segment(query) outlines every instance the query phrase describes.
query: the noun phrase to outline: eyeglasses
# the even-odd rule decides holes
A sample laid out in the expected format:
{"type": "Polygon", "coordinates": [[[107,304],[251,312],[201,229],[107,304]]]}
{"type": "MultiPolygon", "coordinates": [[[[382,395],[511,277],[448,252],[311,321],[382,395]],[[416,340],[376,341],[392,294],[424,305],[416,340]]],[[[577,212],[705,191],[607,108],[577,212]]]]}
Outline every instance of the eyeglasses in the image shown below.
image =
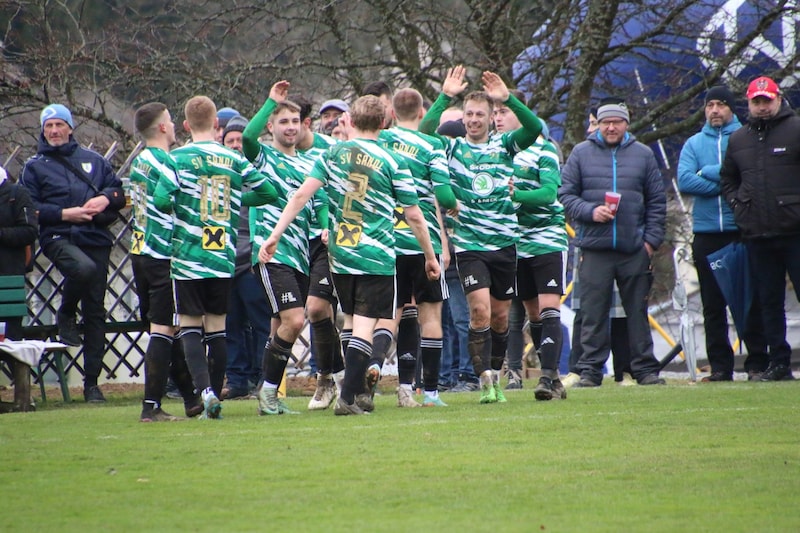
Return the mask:
{"type": "Polygon", "coordinates": [[[605,119],[599,122],[600,127],[620,126],[621,124],[625,122],[625,120],[621,119],[605,119]]]}

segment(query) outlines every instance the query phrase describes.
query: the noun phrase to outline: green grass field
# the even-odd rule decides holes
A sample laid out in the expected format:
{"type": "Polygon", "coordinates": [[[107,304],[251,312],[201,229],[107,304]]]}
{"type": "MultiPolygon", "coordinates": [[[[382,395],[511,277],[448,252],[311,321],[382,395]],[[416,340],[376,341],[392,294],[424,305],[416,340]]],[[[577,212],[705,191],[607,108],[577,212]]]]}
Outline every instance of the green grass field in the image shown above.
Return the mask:
{"type": "MultiPolygon", "coordinates": [[[[391,391],[377,398],[374,415],[336,418],[331,411],[305,412],[308,398],[289,398],[288,403],[302,414],[256,417],[256,400],[224,402],[223,419],[140,425],[138,397],[114,397],[104,406],[50,404],[37,412],[0,416],[3,499],[0,530],[9,532],[128,531],[425,531],[722,531],[800,531],[800,513],[795,499],[800,491],[800,383],[684,385],[661,387],[618,387],[608,383],[600,389],[572,389],[566,402],[534,402],[530,380],[523,391],[509,392],[507,404],[479,405],[477,393],[443,395],[449,409],[397,409],[391,391]]],[[[182,403],[167,400],[165,409],[181,415],[182,403]]]]}

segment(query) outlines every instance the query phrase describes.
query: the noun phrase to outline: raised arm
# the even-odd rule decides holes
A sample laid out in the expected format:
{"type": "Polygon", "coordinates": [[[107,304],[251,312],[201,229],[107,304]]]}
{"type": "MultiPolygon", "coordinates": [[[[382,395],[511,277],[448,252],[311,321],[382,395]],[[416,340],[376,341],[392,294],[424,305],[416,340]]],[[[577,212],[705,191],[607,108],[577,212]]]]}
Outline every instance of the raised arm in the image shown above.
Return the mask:
{"type": "Polygon", "coordinates": [[[442,92],[422,120],[419,127],[420,132],[428,134],[435,134],[442,114],[449,106],[452,98],[463,92],[467,86],[467,82],[464,81],[466,71],[463,66],[459,65],[449,69],[442,86],[442,92]]]}
{"type": "Polygon", "coordinates": [[[244,155],[251,161],[255,161],[260,152],[260,144],[258,140],[277,104],[286,100],[290,83],[283,79],[272,86],[269,96],[262,107],[248,124],[243,133],[242,142],[242,147],[244,155]]]}

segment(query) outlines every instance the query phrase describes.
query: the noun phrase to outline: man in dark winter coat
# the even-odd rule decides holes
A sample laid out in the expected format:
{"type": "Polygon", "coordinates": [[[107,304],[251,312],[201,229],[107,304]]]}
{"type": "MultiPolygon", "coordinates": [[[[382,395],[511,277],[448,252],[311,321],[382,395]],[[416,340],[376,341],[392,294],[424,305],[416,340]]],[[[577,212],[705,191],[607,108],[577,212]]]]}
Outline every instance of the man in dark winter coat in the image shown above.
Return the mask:
{"type": "Polygon", "coordinates": [[[751,82],[747,91],[749,117],[747,126],[736,131],[730,138],[726,155],[720,173],[722,191],[733,210],[735,222],[739,227],[748,249],[752,272],[761,308],[762,320],[769,351],[769,366],[761,377],[761,381],[777,381],[793,379],[790,367],[791,348],[786,339],[785,294],[785,279],[787,272],[794,285],[796,293],[800,297],[800,212],[800,118],[783,101],[777,84],[771,78],[759,77],[751,82]]]}
{"type": "Polygon", "coordinates": [[[666,199],[662,179],[652,150],[640,143],[628,132],[629,112],[625,103],[610,103],[598,107],[599,130],[574,148],[562,171],[562,185],[558,196],[571,220],[578,225],[577,242],[583,254],[580,266],[582,323],[580,337],[583,354],[577,365],[582,378],[576,386],[593,387],[601,385],[604,365],[609,353],[609,314],[613,284],[616,280],[629,325],[632,373],[640,385],[665,384],[658,374],[660,366],[653,353],[653,343],[647,317],[647,298],[651,283],[650,258],[662,241],[665,233],[666,199]]]}
{"type": "Polygon", "coordinates": [[[104,321],[105,317],[104,301],[110,252],[114,239],[107,227],[116,217],[116,212],[126,205],[121,183],[108,162],[99,154],[79,146],[72,134],[74,126],[71,112],[63,105],[53,104],[44,108],[40,116],[42,129],[37,154],[25,163],[20,181],[28,189],[38,211],[40,231],[39,239],[44,255],[49,258],[64,277],[62,297],[57,319],[60,340],[66,344],[78,346],[81,342],[76,323],[77,306],[81,301],[84,327],[84,396],[87,402],[104,402],[105,398],[97,385],[105,349],[104,321]]]}

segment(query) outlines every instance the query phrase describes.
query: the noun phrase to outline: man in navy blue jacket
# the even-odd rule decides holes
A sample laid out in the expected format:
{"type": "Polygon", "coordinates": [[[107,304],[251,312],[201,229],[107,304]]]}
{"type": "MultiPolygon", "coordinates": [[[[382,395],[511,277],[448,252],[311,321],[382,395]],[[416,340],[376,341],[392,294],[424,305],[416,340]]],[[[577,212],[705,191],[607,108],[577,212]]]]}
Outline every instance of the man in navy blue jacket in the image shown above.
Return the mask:
{"type": "Polygon", "coordinates": [[[77,306],[81,301],[84,327],[84,397],[87,402],[104,402],[105,398],[97,385],[105,349],[104,319],[105,315],[104,299],[107,283],[107,272],[113,237],[107,227],[115,218],[115,212],[126,205],[121,183],[106,160],[96,152],[80,147],[72,135],[74,124],[70,111],[63,105],[53,104],[44,108],[40,116],[42,130],[36,155],[25,163],[20,181],[28,190],[38,211],[40,232],[39,239],[43,251],[64,277],[61,305],[56,314],[60,341],[77,347],[81,342],[76,323],[77,306]]]}
{"type": "Polygon", "coordinates": [[[616,280],[629,325],[632,374],[640,385],[665,384],[658,375],[659,365],[653,354],[653,342],[647,318],[647,298],[651,284],[650,259],[665,236],[666,198],[662,179],[652,150],[637,141],[627,130],[630,118],[625,103],[609,103],[599,106],[597,117],[599,125],[597,132],[574,148],[562,171],[562,186],[559,191],[559,198],[571,220],[578,225],[576,245],[580,246],[583,255],[580,266],[582,322],[580,340],[583,353],[576,367],[582,376],[577,386],[594,387],[602,384],[603,366],[609,355],[609,314],[613,284],[616,280]],[[617,204],[606,202],[607,192],[618,193],[621,197],[617,204]]]}
{"type": "MultiPolygon", "coordinates": [[[[680,192],[693,196],[693,233],[692,253],[698,277],[703,310],[706,351],[712,374],[703,378],[703,382],[731,381],[733,377],[734,355],[729,338],[726,302],[713,274],[707,257],[732,242],[740,240],[740,232],[728,203],[723,196],[720,185],[720,169],[731,134],[740,128],[741,124],[733,111],[735,97],[726,86],[714,86],[707,91],[704,110],[706,121],[700,132],[689,138],[681,151],[678,168],[678,185],[680,192]]],[[[769,361],[766,351],[766,341],[761,331],[759,310],[750,313],[747,330],[743,335],[749,354],[744,366],[750,380],[755,379],[767,368],[769,361]]]]}

